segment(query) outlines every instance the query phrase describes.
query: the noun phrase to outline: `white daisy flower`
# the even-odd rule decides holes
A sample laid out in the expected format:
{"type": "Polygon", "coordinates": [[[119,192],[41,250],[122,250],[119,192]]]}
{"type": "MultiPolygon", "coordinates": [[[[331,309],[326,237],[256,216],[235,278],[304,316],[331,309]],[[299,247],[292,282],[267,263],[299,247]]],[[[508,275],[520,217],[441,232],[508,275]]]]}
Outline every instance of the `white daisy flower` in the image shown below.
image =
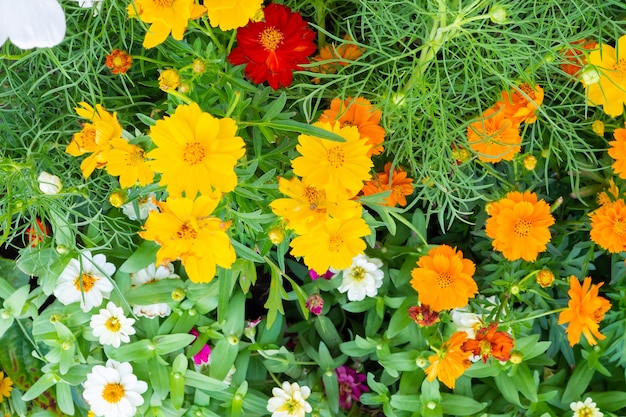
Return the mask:
{"type": "Polygon", "coordinates": [[[4,44],[7,39],[20,49],[31,49],[37,47],[52,47],[59,44],[63,40],[66,30],[66,24],[64,11],[57,0],[0,0],[0,46],[4,44]]]}
{"type": "Polygon", "coordinates": [[[154,193],[150,193],[149,195],[143,198],[138,199],[136,203],[138,208],[135,207],[135,202],[133,201],[126,203],[121,206],[122,212],[131,220],[139,220],[137,219],[145,220],[148,216],[150,212],[158,209],[157,202],[156,198],[154,193]]]}
{"type": "Polygon", "coordinates": [[[571,410],[574,411],[573,417],[603,417],[604,414],[597,408],[596,403],[592,401],[591,397],[587,397],[584,402],[579,401],[577,402],[572,402],[570,405],[571,410]]]}
{"type": "Polygon", "coordinates": [[[102,254],[98,254],[92,257],[91,252],[86,251],[81,254],[80,259],[72,259],[59,276],[54,293],[55,297],[62,303],[66,305],[76,302],[80,302],[81,309],[86,312],[90,310],[94,307],[98,307],[102,304],[103,298],[108,298],[113,289],[113,285],[110,280],[116,269],[114,265],[106,261],[106,257],[102,254]]]}
{"type": "Polygon", "coordinates": [[[450,311],[452,321],[455,326],[457,331],[465,331],[471,339],[475,338],[475,333],[483,324],[487,315],[495,308],[497,301],[495,296],[491,296],[486,298],[490,305],[486,306],[484,310],[484,316],[470,311],[465,308],[461,309],[454,309],[450,311]]]}
{"type": "Polygon", "coordinates": [[[342,293],[347,292],[347,298],[351,301],[362,301],[366,296],[371,297],[376,297],[378,288],[382,287],[384,274],[382,270],[380,269],[383,265],[381,260],[376,258],[370,258],[363,254],[361,254],[353,258],[352,264],[349,268],[342,271],[342,281],[338,289],[342,293]]]}
{"type": "Polygon", "coordinates": [[[311,392],[310,388],[305,386],[300,387],[298,383],[291,383],[284,381],[281,388],[273,388],[272,392],[273,397],[268,400],[267,409],[271,414],[272,417],[303,417],[308,413],[312,411],[312,407],[306,400],[309,396],[311,392]]]}
{"type": "MultiPolygon", "coordinates": [[[[165,279],[175,279],[180,277],[174,273],[174,267],[170,262],[166,265],[162,265],[158,267],[154,264],[152,264],[141,270],[130,274],[131,282],[132,286],[138,286],[151,283],[165,279]]],[[[139,317],[146,317],[150,318],[159,317],[168,317],[171,313],[171,307],[166,303],[157,303],[149,305],[133,305],[133,313],[139,317]]]]}
{"type": "Polygon", "coordinates": [[[49,195],[53,195],[58,194],[62,187],[62,184],[59,177],[55,175],[50,174],[44,171],[38,175],[39,188],[43,193],[49,195]]]}
{"type": "Polygon", "coordinates": [[[105,366],[97,365],[92,368],[92,372],[88,374],[84,386],[83,397],[90,406],[95,416],[112,417],[131,417],[135,415],[138,407],[145,403],[142,395],[148,387],[146,382],[138,380],[133,373],[132,366],[127,362],[120,363],[109,359],[105,366]]]}
{"type": "Polygon", "coordinates": [[[131,326],[135,323],[135,319],[125,317],[122,307],[117,307],[113,302],[108,302],[106,309],[100,309],[99,313],[91,317],[90,325],[93,330],[93,335],[99,338],[99,342],[104,345],[111,345],[118,348],[122,342],[127,344],[130,340],[129,336],[135,334],[135,329],[131,326]]]}

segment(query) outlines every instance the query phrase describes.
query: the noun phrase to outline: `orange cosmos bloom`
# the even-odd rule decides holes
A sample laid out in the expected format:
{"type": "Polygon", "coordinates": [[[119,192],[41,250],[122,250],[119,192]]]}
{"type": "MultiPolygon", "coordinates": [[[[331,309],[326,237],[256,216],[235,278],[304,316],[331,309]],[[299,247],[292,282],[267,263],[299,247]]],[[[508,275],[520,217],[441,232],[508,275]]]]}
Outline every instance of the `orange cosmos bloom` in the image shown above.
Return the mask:
{"type": "Polygon", "coordinates": [[[125,52],[119,49],[114,49],[111,53],[106,56],[105,65],[110,69],[113,74],[124,74],[130,69],[132,62],[132,56],[125,52]]]}
{"type": "Polygon", "coordinates": [[[545,201],[537,199],[537,195],[529,191],[523,193],[515,191],[507,193],[506,197],[490,205],[489,210],[489,218],[486,223],[486,233],[488,237],[494,239],[492,243],[494,249],[502,252],[505,258],[511,261],[521,259],[528,261],[534,261],[539,253],[546,250],[546,246],[551,238],[549,228],[555,221],[550,212],[550,207],[545,201]]]}
{"type": "Polygon", "coordinates": [[[373,180],[367,182],[360,192],[364,195],[370,195],[391,190],[391,191],[384,204],[385,206],[394,207],[398,205],[403,207],[407,205],[406,196],[413,194],[413,179],[407,177],[407,173],[399,167],[394,168],[393,174],[390,173],[392,162],[387,162],[384,167],[384,172],[377,173],[373,180]]]}
{"type": "Polygon", "coordinates": [[[582,39],[571,43],[565,51],[563,58],[566,61],[559,66],[565,72],[573,77],[577,76],[582,67],[586,65],[587,60],[584,54],[589,51],[594,49],[597,47],[597,43],[592,40],[582,39]]]}
{"type": "Polygon", "coordinates": [[[504,112],[505,117],[510,118],[519,124],[523,122],[530,124],[536,122],[536,113],[543,102],[544,98],[544,91],[538,84],[533,87],[526,83],[522,83],[519,87],[508,92],[502,92],[502,99],[496,103],[496,107],[501,108],[504,112]]]}
{"type": "Polygon", "coordinates": [[[619,253],[626,250],[626,205],[623,199],[619,199],[604,204],[596,210],[590,213],[591,229],[590,234],[591,240],[604,249],[612,253],[619,253]]]}
{"type": "Polygon", "coordinates": [[[472,365],[469,359],[471,352],[466,352],[461,349],[467,338],[467,333],[463,331],[459,332],[455,332],[441,347],[436,354],[429,356],[430,365],[425,370],[428,381],[432,382],[436,378],[451,389],[454,389],[456,380],[472,365]]]}
{"type": "Polygon", "coordinates": [[[609,142],[610,147],[608,153],[615,161],[612,165],[613,170],[621,179],[626,179],[626,129],[622,128],[614,129],[614,136],[615,140],[609,142]]]}
{"type": "Polygon", "coordinates": [[[470,148],[478,154],[478,158],[484,162],[496,163],[502,160],[511,160],[521,150],[521,138],[519,132],[519,123],[508,117],[503,109],[491,108],[485,111],[480,119],[471,123],[468,127],[467,132],[470,148]]]}
{"type": "MultiPolygon", "coordinates": [[[[626,35],[622,35],[617,42],[617,48],[604,44],[598,49],[591,52],[588,57],[589,69],[594,75],[586,78],[591,81],[583,83],[587,91],[587,101],[590,106],[602,106],[605,113],[613,118],[623,114],[624,105],[626,101],[626,35]]],[[[583,69],[583,81],[585,72],[583,69]]]]}
{"type": "Polygon", "coordinates": [[[513,339],[508,333],[501,331],[497,331],[497,323],[492,323],[486,327],[482,327],[476,331],[476,335],[474,339],[470,339],[463,343],[461,348],[463,351],[470,352],[475,356],[480,355],[485,364],[490,356],[500,361],[508,361],[510,357],[513,346],[513,339]]]}
{"type": "MultiPolygon", "coordinates": [[[[354,61],[361,57],[364,52],[364,49],[352,43],[343,43],[338,47],[334,43],[330,44],[327,44],[320,49],[319,54],[310,59],[313,62],[318,62],[327,61],[318,65],[320,66],[311,67],[311,71],[326,74],[336,74],[341,67],[349,66],[350,61],[354,61]]],[[[348,42],[353,42],[352,38],[347,34],[342,38],[348,42]]],[[[316,84],[320,82],[320,78],[314,78],[313,80],[316,84]]]]}
{"type": "Polygon", "coordinates": [[[614,201],[619,197],[619,190],[615,183],[613,179],[609,179],[609,186],[605,190],[598,193],[597,196],[597,203],[601,206],[614,201]]]}
{"type": "Polygon", "coordinates": [[[103,156],[107,161],[106,169],[109,174],[115,176],[119,176],[119,180],[121,188],[130,188],[138,183],[141,186],[148,185],[153,181],[154,174],[147,164],[144,155],[144,150],[140,147],[136,145],[130,144],[123,138],[112,139],[110,143],[112,147],[109,151],[105,152],[103,156]]]}
{"type": "Polygon", "coordinates": [[[332,100],[330,108],[323,112],[319,119],[320,122],[328,122],[334,124],[337,120],[341,127],[348,126],[356,126],[359,132],[361,138],[366,140],[366,142],[370,147],[367,154],[368,157],[382,153],[384,149],[382,145],[384,140],[385,132],[384,128],[380,126],[380,121],[382,112],[374,108],[369,100],[360,97],[343,100],[337,98],[332,100]]]}
{"type": "Polygon", "coordinates": [[[610,301],[598,295],[600,286],[604,283],[591,285],[591,277],[585,277],[582,288],[579,281],[575,276],[570,276],[570,290],[567,292],[570,298],[567,309],[559,314],[558,324],[569,323],[566,331],[570,345],[573,346],[580,341],[581,333],[584,335],[590,345],[595,345],[598,343],[594,337],[602,341],[606,337],[599,332],[599,322],[603,319],[605,314],[611,307],[610,301]]]}
{"type": "Polygon", "coordinates": [[[432,310],[437,311],[463,307],[467,305],[469,298],[473,298],[478,293],[478,288],[473,278],[475,270],[475,265],[471,260],[463,258],[463,253],[447,245],[442,245],[430,250],[427,255],[422,256],[417,263],[417,267],[411,271],[412,278],[411,285],[417,291],[420,303],[428,305],[432,310]]]}

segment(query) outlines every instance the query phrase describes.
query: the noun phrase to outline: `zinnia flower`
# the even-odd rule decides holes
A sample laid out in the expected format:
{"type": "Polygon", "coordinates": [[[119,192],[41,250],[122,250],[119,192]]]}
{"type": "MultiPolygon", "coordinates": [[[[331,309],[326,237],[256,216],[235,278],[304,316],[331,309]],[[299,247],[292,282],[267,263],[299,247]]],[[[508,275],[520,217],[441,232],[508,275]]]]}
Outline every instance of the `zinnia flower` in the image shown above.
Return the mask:
{"type": "Polygon", "coordinates": [[[314,315],[319,316],[322,312],[324,305],[324,300],[320,294],[313,294],[307,298],[306,302],[306,306],[309,311],[314,315]]]}
{"type": "Polygon", "coordinates": [[[125,74],[130,68],[133,60],[131,55],[124,51],[116,48],[111,53],[106,56],[105,61],[105,65],[110,69],[112,74],[125,74]]]}
{"type": "Polygon", "coordinates": [[[613,170],[621,179],[626,179],[626,129],[622,128],[618,128],[613,131],[615,140],[609,142],[610,147],[608,150],[608,155],[616,161],[612,165],[613,170]]]}
{"type": "Polygon", "coordinates": [[[390,189],[390,193],[383,204],[390,207],[394,207],[397,205],[404,207],[407,203],[406,197],[412,194],[414,189],[413,184],[413,179],[407,177],[407,173],[399,167],[394,168],[393,174],[390,172],[392,164],[391,162],[387,162],[384,167],[384,172],[377,173],[372,180],[366,182],[361,191],[364,196],[384,192],[390,189]]]}
{"type": "Polygon", "coordinates": [[[574,412],[573,417],[602,417],[605,415],[599,409],[589,396],[583,402],[579,401],[570,403],[570,409],[574,412]]]}
{"type": "Polygon", "coordinates": [[[127,344],[130,340],[129,336],[136,333],[133,327],[135,320],[125,316],[122,308],[109,301],[105,309],[100,309],[99,314],[91,316],[90,325],[94,336],[99,338],[99,342],[104,345],[111,345],[117,349],[122,342],[127,344]]]}
{"type": "Polygon", "coordinates": [[[317,50],[314,42],[315,32],[308,28],[308,24],[298,12],[292,12],[287,6],[272,3],[264,8],[264,21],[247,23],[248,25],[237,30],[237,44],[228,57],[228,61],[234,65],[246,65],[244,72],[246,76],[254,82],[259,84],[268,81],[271,87],[276,90],[282,86],[287,87],[292,83],[293,71],[302,69],[299,65],[308,63],[308,57],[317,50]]]}
{"type": "Polygon", "coordinates": [[[539,85],[531,86],[526,83],[522,83],[519,87],[508,92],[502,92],[502,99],[496,103],[496,107],[500,108],[504,113],[504,117],[512,119],[517,124],[522,123],[533,124],[536,120],[536,113],[543,102],[544,98],[544,91],[539,85]]]}
{"type": "Polygon", "coordinates": [[[501,251],[506,259],[512,261],[520,258],[529,261],[534,261],[539,253],[546,250],[546,246],[551,238],[549,228],[555,221],[550,212],[550,207],[545,201],[537,199],[537,195],[529,191],[523,193],[515,191],[507,193],[506,197],[490,205],[489,211],[490,217],[486,223],[486,235],[493,239],[492,245],[495,250],[501,251]]]}
{"type": "Polygon", "coordinates": [[[209,282],[214,278],[216,271],[216,265],[229,269],[236,258],[234,249],[226,232],[230,224],[210,215],[219,202],[219,192],[212,195],[201,195],[194,200],[186,198],[169,197],[165,203],[160,203],[161,212],[151,212],[140,235],[143,239],[156,241],[161,247],[157,253],[157,264],[180,259],[191,281],[196,282],[209,282]]]}
{"type": "Polygon", "coordinates": [[[9,376],[5,376],[4,372],[0,370],[0,403],[4,402],[4,398],[9,398],[11,394],[13,382],[9,376]]]}
{"type": "Polygon", "coordinates": [[[606,203],[594,211],[590,213],[591,229],[590,234],[591,240],[604,249],[612,253],[619,253],[626,250],[626,205],[623,199],[618,200],[606,203]]]}
{"type": "Polygon", "coordinates": [[[136,415],[137,407],[145,403],[141,394],[147,391],[147,383],[138,379],[133,373],[132,365],[126,361],[121,363],[108,359],[106,366],[98,365],[93,367],[91,373],[87,374],[87,379],[84,383],[83,397],[90,406],[95,415],[107,417],[131,417],[136,415]]]}
{"type": "Polygon", "coordinates": [[[50,195],[54,195],[59,193],[62,188],[62,184],[59,177],[55,175],[50,174],[44,171],[43,171],[38,175],[39,189],[45,194],[50,195]]]}
{"type": "Polygon", "coordinates": [[[474,297],[479,290],[473,278],[475,266],[471,260],[463,258],[463,253],[447,245],[442,245],[432,249],[418,260],[417,265],[411,272],[412,277],[411,282],[412,287],[418,292],[418,298],[421,304],[426,304],[433,310],[438,312],[442,310],[464,307],[468,303],[469,299],[474,297]]]}
{"type": "Polygon", "coordinates": [[[335,124],[337,121],[341,127],[349,126],[353,126],[357,127],[360,136],[369,146],[367,154],[368,157],[382,153],[384,149],[382,145],[386,131],[380,125],[381,111],[373,107],[370,101],[362,97],[356,98],[348,98],[344,100],[337,98],[333,99],[331,103],[330,109],[323,112],[319,119],[319,122],[335,124]]]}
{"type": "Polygon", "coordinates": [[[513,339],[508,333],[501,331],[497,331],[498,323],[492,323],[486,327],[482,327],[476,331],[475,337],[464,342],[461,349],[467,352],[471,352],[474,356],[480,356],[485,364],[490,356],[500,361],[508,361],[511,355],[511,351],[513,348],[513,339]]]}
{"type": "Polygon", "coordinates": [[[468,127],[467,132],[470,148],[478,154],[478,158],[484,162],[496,163],[502,160],[511,160],[521,149],[521,139],[519,131],[519,123],[506,116],[505,111],[495,108],[490,108],[485,111],[479,120],[471,123],[468,127]]]}
{"type": "Polygon", "coordinates": [[[369,391],[369,387],[363,383],[367,378],[366,374],[359,373],[354,369],[344,365],[343,365],[335,369],[335,374],[336,372],[339,388],[339,404],[343,409],[348,410],[352,407],[353,401],[360,401],[361,393],[369,391]]]}
{"type": "Polygon", "coordinates": [[[273,397],[268,400],[267,409],[272,415],[272,417],[304,417],[306,413],[310,413],[312,409],[311,405],[305,400],[310,396],[311,390],[307,386],[300,387],[297,382],[291,383],[284,381],[281,388],[276,387],[272,389],[273,397]]]}
{"type": "MultiPolygon", "coordinates": [[[[333,43],[324,45],[319,51],[319,54],[315,56],[310,60],[313,62],[319,62],[321,63],[317,66],[310,67],[311,71],[323,74],[335,74],[341,68],[349,65],[351,61],[357,60],[363,53],[364,49],[353,43],[352,39],[347,33],[343,39],[347,42],[337,46],[333,43]]],[[[314,78],[313,80],[316,84],[320,82],[320,78],[314,78]]]]}
{"type": "Polygon", "coordinates": [[[211,26],[215,27],[219,26],[221,30],[225,31],[239,28],[244,26],[248,23],[250,19],[254,17],[262,6],[263,0],[204,0],[203,4],[207,8],[207,12],[211,26]]]}
{"type": "Polygon", "coordinates": [[[159,184],[167,186],[168,193],[172,196],[179,196],[184,192],[187,197],[193,199],[198,193],[210,195],[214,189],[224,193],[233,190],[238,182],[234,170],[237,160],[245,154],[245,144],[241,137],[235,136],[237,129],[236,121],[229,118],[218,119],[201,110],[195,102],[189,105],[179,105],[173,115],[157,122],[150,130],[150,136],[156,147],[145,156],[155,159],[148,163],[153,170],[162,174],[159,184]]]}
{"type": "Polygon", "coordinates": [[[408,312],[409,317],[417,324],[422,327],[426,327],[430,326],[439,321],[439,313],[433,310],[426,304],[422,304],[418,306],[413,306],[409,307],[408,312]]]}
{"type": "MultiPolygon", "coordinates": [[[[171,262],[157,267],[155,264],[151,264],[144,268],[134,273],[130,273],[131,285],[134,287],[154,283],[164,279],[176,279],[180,277],[174,273],[174,267],[171,262]]],[[[156,304],[140,305],[133,305],[133,313],[138,317],[146,317],[151,319],[157,317],[168,317],[171,313],[171,307],[166,303],[154,303],[156,304]]]]}
{"type": "Polygon", "coordinates": [[[570,276],[570,287],[568,294],[570,298],[567,309],[559,314],[558,324],[562,324],[569,323],[566,331],[569,343],[573,346],[580,341],[581,334],[583,334],[590,345],[597,345],[596,338],[601,341],[606,337],[599,332],[599,322],[603,319],[606,312],[610,310],[611,306],[610,302],[606,299],[598,295],[599,289],[604,283],[592,285],[590,276],[585,278],[581,287],[579,280],[574,276],[570,276]]]}
{"type": "Polygon", "coordinates": [[[463,374],[465,370],[471,366],[469,359],[471,352],[464,352],[461,347],[467,338],[466,332],[455,332],[441,347],[436,354],[429,356],[430,365],[425,370],[427,376],[427,380],[431,382],[436,378],[450,388],[454,389],[456,380],[463,374]]]}
{"type": "MultiPolygon", "coordinates": [[[[204,344],[198,353],[194,354],[193,357],[194,364],[197,366],[209,365],[211,360],[211,348],[209,344],[204,344]]],[[[190,331],[191,334],[195,336],[197,341],[199,333],[194,327],[190,331]]]]}
{"type": "Polygon", "coordinates": [[[337,288],[340,293],[347,293],[348,300],[353,301],[360,301],[368,297],[376,297],[377,291],[383,284],[384,273],[381,269],[383,265],[382,260],[375,258],[370,258],[362,253],[353,258],[352,263],[349,268],[342,270],[342,280],[340,286],[337,288]]]}
{"type": "Polygon", "coordinates": [[[599,48],[591,52],[588,57],[588,67],[597,74],[597,82],[585,82],[583,83],[587,91],[587,103],[592,106],[602,106],[605,113],[613,118],[622,115],[626,98],[626,35],[622,35],[617,42],[617,49],[611,46],[603,43],[599,48]]]}
{"type": "Polygon", "coordinates": [[[324,189],[326,193],[326,197],[332,201],[353,197],[362,189],[364,181],[370,178],[369,170],[374,165],[367,155],[369,147],[366,142],[360,139],[358,130],[354,127],[342,127],[337,123],[332,126],[328,123],[317,122],[313,125],[335,133],[344,138],[346,142],[338,142],[301,134],[298,138],[299,143],[296,147],[301,156],[292,160],[292,166],[295,174],[303,177],[303,181],[324,189]]]}
{"type": "Polygon", "coordinates": [[[0,15],[2,19],[0,26],[0,47],[8,40],[21,49],[31,49],[37,47],[52,47],[58,45],[64,38],[66,30],[66,24],[64,11],[57,0],[22,0],[18,1],[6,0],[0,0],[0,15]]]}
{"type": "Polygon", "coordinates": [[[103,158],[107,161],[106,170],[111,176],[119,176],[119,180],[121,188],[129,188],[137,184],[143,186],[152,183],[154,174],[146,162],[143,149],[136,145],[128,143],[128,141],[122,138],[115,138],[110,141],[111,149],[103,153],[103,158]]]}

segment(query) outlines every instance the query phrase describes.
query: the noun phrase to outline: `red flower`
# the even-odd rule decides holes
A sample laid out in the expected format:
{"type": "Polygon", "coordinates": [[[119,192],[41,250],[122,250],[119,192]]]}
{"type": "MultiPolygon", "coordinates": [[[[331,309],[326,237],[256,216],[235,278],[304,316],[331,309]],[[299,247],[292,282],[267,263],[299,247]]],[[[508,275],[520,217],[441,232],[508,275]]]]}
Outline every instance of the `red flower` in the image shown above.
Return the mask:
{"type": "Polygon", "coordinates": [[[501,331],[497,331],[497,323],[492,323],[487,327],[481,327],[476,333],[475,339],[469,339],[462,344],[461,349],[466,352],[471,352],[475,355],[480,355],[485,364],[490,355],[500,361],[508,361],[510,357],[513,346],[513,339],[508,333],[501,331]]]}
{"type": "Polygon", "coordinates": [[[423,305],[409,307],[408,311],[409,313],[409,317],[422,327],[426,327],[431,325],[439,321],[439,317],[438,312],[431,310],[428,305],[422,304],[423,305]]]}
{"type": "Polygon", "coordinates": [[[247,26],[237,29],[237,38],[238,46],[234,48],[228,57],[228,61],[234,65],[246,64],[245,71],[246,76],[256,83],[268,82],[272,88],[276,90],[282,86],[287,87],[291,84],[293,71],[301,69],[300,64],[308,63],[308,57],[315,52],[317,48],[313,42],[316,33],[308,28],[308,24],[298,12],[293,12],[286,6],[272,3],[264,8],[264,21],[258,22],[250,22],[247,26]]]}

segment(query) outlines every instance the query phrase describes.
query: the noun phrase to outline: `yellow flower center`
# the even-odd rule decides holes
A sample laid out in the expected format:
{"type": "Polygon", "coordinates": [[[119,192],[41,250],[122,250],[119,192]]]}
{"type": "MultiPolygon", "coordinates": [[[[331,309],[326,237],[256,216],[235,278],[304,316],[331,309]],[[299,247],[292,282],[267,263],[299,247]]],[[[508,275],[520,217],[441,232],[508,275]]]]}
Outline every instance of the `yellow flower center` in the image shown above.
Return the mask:
{"type": "Polygon", "coordinates": [[[322,203],[324,198],[324,192],[314,187],[310,187],[306,186],[304,190],[304,198],[309,205],[310,210],[314,210],[319,207],[322,203]]]}
{"type": "Polygon", "coordinates": [[[615,75],[619,77],[623,77],[626,76],[626,59],[619,59],[613,66],[613,70],[615,75]]]}
{"type": "Polygon", "coordinates": [[[99,279],[87,274],[82,274],[81,276],[76,278],[74,282],[74,284],[75,288],[79,291],[81,291],[81,282],[82,284],[82,290],[86,293],[90,291],[94,286],[95,282],[99,279]]]}
{"type": "Polygon", "coordinates": [[[531,222],[525,219],[519,219],[514,226],[513,230],[517,237],[521,238],[528,237],[530,234],[532,226],[531,222]]]}
{"type": "Polygon", "coordinates": [[[358,266],[354,268],[353,267],[351,275],[353,279],[358,282],[362,281],[365,278],[366,272],[363,267],[358,266]]]}
{"type": "Polygon", "coordinates": [[[117,332],[121,329],[121,324],[117,317],[111,317],[105,322],[105,326],[109,331],[113,332],[117,332]]]}
{"type": "Polygon", "coordinates": [[[593,410],[586,406],[583,407],[577,410],[577,411],[575,414],[579,417],[593,417],[594,415],[594,410],[593,410]]]}
{"type": "Polygon", "coordinates": [[[96,132],[95,128],[92,124],[88,124],[83,127],[82,131],[78,133],[77,139],[79,142],[79,147],[88,152],[91,152],[96,145],[96,132]]]}
{"type": "Polygon", "coordinates": [[[259,36],[259,43],[263,46],[265,50],[274,52],[282,42],[284,38],[283,33],[274,27],[272,26],[263,30],[263,31],[259,36]]]}
{"type": "Polygon", "coordinates": [[[613,227],[613,232],[620,237],[625,236],[626,234],[626,222],[620,219],[619,219],[614,222],[613,227]]]}
{"type": "Polygon", "coordinates": [[[335,146],[327,151],[327,160],[330,165],[334,168],[338,168],[344,165],[345,158],[345,154],[343,150],[340,146],[335,146]]]}
{"type": "Polygon", "coordinates": [[[192,166],[201,163],[204,159],[206,155],[206,149],[201,143],[197,142],[187,143],[183,151],[183,161],[192,166]]]}
{"type": "Polygon", "coordinates": [[[116,403],[120,401],[124,397],[125,393],[124,387],[118,383],[109,383],[103,388],[102,396],[104,400],[110,403],[116,403]]]}
{"type": "Polygon", "coordinates": [[[448,287],[452,284],[452,278],[450,274],[442,272],[438,274],[437,279],[437,284],[439,288],[444,289],[448,287]]]}
{"type": "Polygon", "coordinates": [[[129,166],[135,166],[144,161],[144,152],[141,148],[136,146],[133,151],[129,153],[126,159],[126,165],[129,166]]]}
{"type": "Polygon", "coordinates": [[[285,401],[285,402],[281,407],[276,410],[276,412],[282,412],[287,411],[287,414],[291,416],[292,415],[297,415],[300,407],[300,404],[292,398],[288,399],[290,400],[285,401]]]}
{"type": "Polygon", "coordinates": [[[329,251],[332,252],[339,252],[341,248],[342,248],[344,244],[344,239],[340,236],[335,235],[330,237],[329,242],[329,251]]]}
{"type": "Polygon", "coordinates": [[[113,58],[113,63],[115,67],[121,67],[124,63],[123,59],[121,58],[119,54],[113,58]]]}
{"type": "Polygon", "coordinates": [[[177,235],[179,239],[191,240],[196,239],[198,234],[196,230],[194,228],[189,222],[184,222],[181,226],[177,232],[177,235]]]}
{"type": "Polygon", "coordinates": [[[171,7],[174,1],[175,0],[152,0],[154,5],[158,7],[163,8],[171,7]]]}

